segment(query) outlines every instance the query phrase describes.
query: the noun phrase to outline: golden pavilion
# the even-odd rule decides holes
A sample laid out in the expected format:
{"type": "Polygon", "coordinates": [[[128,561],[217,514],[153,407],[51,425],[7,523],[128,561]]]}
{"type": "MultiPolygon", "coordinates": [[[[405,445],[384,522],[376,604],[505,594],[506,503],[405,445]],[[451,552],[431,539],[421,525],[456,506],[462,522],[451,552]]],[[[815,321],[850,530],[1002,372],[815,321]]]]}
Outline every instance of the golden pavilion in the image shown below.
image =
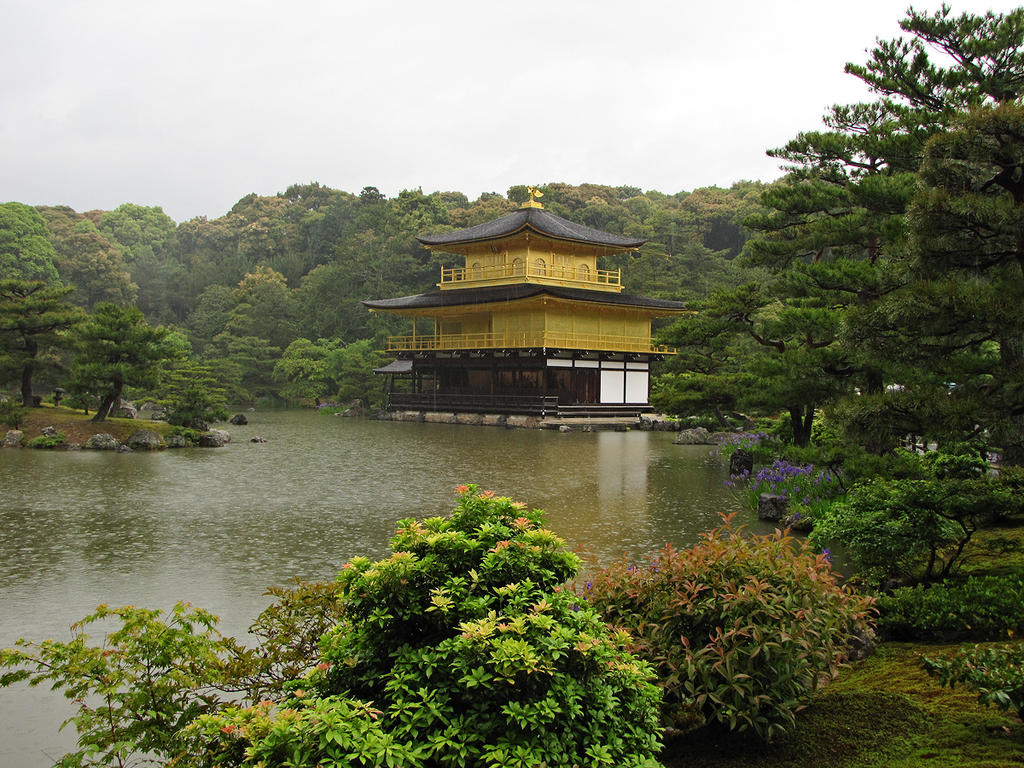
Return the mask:
{"type": "Polygon", "coordinates": [[[417,295],[363,302],[370,310],[400,314],[412,318],[412,335],[389,337],[386,349],[398,358],[377,372],[392,375],[387,409],[499,414],[526,414],[545,417],[638,415],[652,410],[648,403],[651,362],[675,351],[652,343],[651,318],[689,312],[683,303],[622,293],[620,270],[598,269],[599,256],[637,250],[645,241],[599,231],[552,215],[535,198],[542,195],[531,187],[530,199],[512,214],[462,230],[417,238],[426,248],[465,257],[464,267],[442,268],[437,290],[417,295]],[[394,385],[400,380],[408,381],[403,392],[394,385]]]}

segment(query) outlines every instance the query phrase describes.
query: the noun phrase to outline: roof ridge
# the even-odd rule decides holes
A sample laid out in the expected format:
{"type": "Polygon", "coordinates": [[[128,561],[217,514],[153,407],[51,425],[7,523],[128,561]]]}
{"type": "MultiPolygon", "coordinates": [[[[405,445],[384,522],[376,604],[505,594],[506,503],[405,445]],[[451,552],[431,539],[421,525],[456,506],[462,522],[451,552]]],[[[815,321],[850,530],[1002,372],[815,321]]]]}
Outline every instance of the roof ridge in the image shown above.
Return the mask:
{"type": "Polygon", "coordinates": [[[418,236],[416,240],[428,247],[440,247],[447,245],[481,242],[509,237],[528,227],[540,234],[554,239],[585,243],[625,250],[635,250],[647,241],[606,232],[569,220],[538,207],[518,209],[501,217],[470,227],[441,234],[418,236]]]}

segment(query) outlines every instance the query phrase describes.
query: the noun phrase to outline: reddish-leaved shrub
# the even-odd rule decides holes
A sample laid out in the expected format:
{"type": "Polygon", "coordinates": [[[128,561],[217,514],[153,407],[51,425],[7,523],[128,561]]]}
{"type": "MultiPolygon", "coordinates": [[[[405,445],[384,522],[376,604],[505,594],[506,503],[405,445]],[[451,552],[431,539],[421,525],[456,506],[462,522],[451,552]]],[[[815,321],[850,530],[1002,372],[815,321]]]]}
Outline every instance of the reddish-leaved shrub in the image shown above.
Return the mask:
{"type": "Polygon", "coordinates": [[[614,626],[627,629],[635,639],[631,650],[655,665],[664,694],[662,715],[666,724],[687,731],[715,721],[737,730],[751,729],[768,741],[794,723],[796,714],[823,683],[835,675],[853,637],[870,631],[871,599],[838,585],[826,555],[815,554],[805,540],[798,540],[777,531],[774,535],[750,535],[733,528],[729,517],[724,526],[705,534],[696,546],[681,551],[669,546],[652,554],[642,566],[621,561],[599,571],[579,592],[614,626]]]}

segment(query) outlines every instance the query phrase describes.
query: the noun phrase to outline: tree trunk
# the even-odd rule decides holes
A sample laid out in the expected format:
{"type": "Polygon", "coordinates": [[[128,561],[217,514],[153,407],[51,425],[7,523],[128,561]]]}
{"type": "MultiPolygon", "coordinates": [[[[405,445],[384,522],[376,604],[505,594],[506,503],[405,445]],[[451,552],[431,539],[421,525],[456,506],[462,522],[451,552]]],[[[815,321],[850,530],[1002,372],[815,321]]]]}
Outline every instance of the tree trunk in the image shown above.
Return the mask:
{"type": "Polygon", "coordinates": [[[32,363],[28,363],[22,368],[21,387],[22,406],[28,408],[33,407],[33,367],[32,363]]]}
{"type": "Polygon", "coordinates": [[[35,360],[38,349],[37,345],[34,339],[30,338],[24,338],[24,348],[27,358],[22,369],[21,386],[22,406],[28,408],[33,407],[33,381],[35,360]]]}
{"type": "Polygon", "coordinates": [[[806,404],[802,406],[792,406],[789,410],[794,438],[794,442],[797,446],[804,447],[809,443],[814,414],[814,404],[806,404]]]}
{"type": "Polygon", "coordinates": [[[882,394],[884,390],[884,378],[881,370],[868,367],[865,371],[865,394],[871,395],[874,394],[882,394]]]}
{"type": "Polygon", "coordinates": [[[119,400],[123,390],[123,383],[117,382],[112,390],[106,394],[91,421],[94,422],[104,422],[114,404],[119,400]]]}

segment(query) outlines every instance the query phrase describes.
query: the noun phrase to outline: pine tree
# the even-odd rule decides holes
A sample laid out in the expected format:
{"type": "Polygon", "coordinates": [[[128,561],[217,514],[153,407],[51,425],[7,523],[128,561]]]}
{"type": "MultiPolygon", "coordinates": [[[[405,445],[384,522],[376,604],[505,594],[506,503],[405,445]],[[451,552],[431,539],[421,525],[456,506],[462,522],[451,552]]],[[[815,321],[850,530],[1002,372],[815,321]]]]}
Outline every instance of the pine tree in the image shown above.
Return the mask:
{"type": "MultiPolygon", "coordinates": [[[[1004,14],[955,15],[945,6],[933,15],[910,10],[900,26],[911,36],[877,43],[865,66],[847,65],[847,71],[863,80],[880,98],[873,103],[831,108],[825,119],[827,131],[804,133],[771,154],[789,162],[787,178],[764,193],[770,212],[747,221],[762,234],[747,247],[750,259],[775,270],[780,279],[770,288],[786,307],[817,310],[821,328],[836,328],[830,369],[848,374],[861,397],[855,407],[848,402],[842,412],[852,419],[851,432],[878,450],[890,446],[902,428],[922,425],[922,413],[942,417],[948,430],[974,421],[965,400],[953,407],[938,400],[960,376],[952,379],[915,355],[937,341],[923,337],[941,331],[934,323],[930,332],[914,318],[929,316],[957,323],[941,293],[921,282],[935,277],[928,270],[919,219],[924,208],[917,204],[909,217],[922,160],[939,145],[947,131],[958,131],[967,112],[1018,99],[1024,88],[1024,8],[1004,14]]],[[[988,350],[979,346],[986,338],[1006,350],[989,328],[976,338],[948,329],[971,355],[960,355],[956,363],[971,369],[988,350]]]]}
{"type": "Polygon", "coordinates": [[[67,340],[66,332],[84,318],[84,313],[65,300],[73,288],[50,285],[41,281],[2,280],[0,284],[0,374],[3,378],[19,380],[23,407],[32,407],[34,396],[33,386],[35,376],[42,365],[41,358],[46,350],[63,346],[67,340]]]}
{"type": "Polygon", "coordinates": [[[112,408],[129,386],[144,387],[153,386],[157,381],[161,363],[172,354],[164,343],[169,332],[166,328],[148,326],[141,311],[135,307],[124,308],[108,303],[97,304],[92,316],[76,329],[72,389],[77,392],[99,396],[101,402],[92,420],[96,422],[104,421],[112,408]]]}

